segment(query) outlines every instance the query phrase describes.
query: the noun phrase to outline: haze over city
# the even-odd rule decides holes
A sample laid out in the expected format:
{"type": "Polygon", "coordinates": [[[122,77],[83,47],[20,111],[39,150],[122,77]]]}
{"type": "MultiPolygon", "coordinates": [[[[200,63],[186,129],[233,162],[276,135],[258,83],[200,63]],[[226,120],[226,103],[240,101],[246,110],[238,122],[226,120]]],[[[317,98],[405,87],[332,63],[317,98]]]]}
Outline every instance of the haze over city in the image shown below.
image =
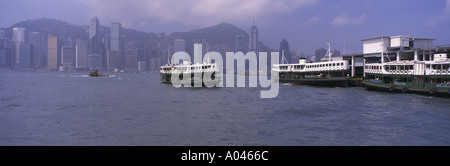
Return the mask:
{"type": "Polygon", "coordinates": [[[88,25],[91,18],[97,16],[101,21],[101,25],[109,26],[111,22],[120,22],[124,28],[136,29],[140,31],[156,33],[164,32],[168,34],[175,32],[183,32],[210,26],[225,22],[233,24],[247,31],[254,22],[259,29],[260,41],[271,48],[278,48],[281,40],[285,39],[289,42],[292,51],[299,50],[303,53],[313,54],[315,49],[326,46],[326,42],[332,41],[333,49],[343,50],[344,37],[346,42],[346,53],[355,53],[362,52],[361,41],[363,39],[381,36],[406,35],[413,37],[430,38],[435,39],[434,45],[445,45],[450,44],[450,30],[450,0],[398,0],[394,1],[388,0],[344,0],[336,1],[314,0],[279,0],[275,1],[265,0],[218,0],[214,1],[200,0],[167,1],[159,0],[132,0],[128,1],[118,0],[23,0],[5,0],[0,7],[0,27],[8,27],[18,22],[31,19],[48,18],[53,18],[79,25],[88,25]]]}

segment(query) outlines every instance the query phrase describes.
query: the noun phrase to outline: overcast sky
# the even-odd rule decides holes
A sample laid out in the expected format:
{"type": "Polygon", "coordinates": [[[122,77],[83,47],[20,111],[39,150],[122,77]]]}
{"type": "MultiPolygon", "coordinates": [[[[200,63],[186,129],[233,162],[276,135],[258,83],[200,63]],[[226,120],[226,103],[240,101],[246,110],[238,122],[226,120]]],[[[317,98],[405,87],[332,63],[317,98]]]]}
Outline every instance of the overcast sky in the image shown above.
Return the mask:
{"type": "Polygon", "coordinates": [[[260,41],[272,48],[279,48],[279,44],[282,39],[287,39],[293,52],[297,49],[304,53],[313,54],[315,49],[322,47],[327,48],[326,42],[331,40],[333,49],[343,50],[344,34],[346,41],[346,53],[353,53],[362,52],[362,39],[383,36],[406,35],[422,38],[434,38],[434,45],[450,45],[450,0],[0,0],[0,27],[8,27],[18,22],[31,19],[52,18],[80,25],[88,25],[90,20],[94,16],[98,17],[101,25],[110,26],[110,22],[121,22],[123,27],[148,32],[158,33],[163,32],[167,34],[178,31],[187,31],[226,22],[231,23],[247,31],[252,25],[254,20],[260,31],[260,41]]]}

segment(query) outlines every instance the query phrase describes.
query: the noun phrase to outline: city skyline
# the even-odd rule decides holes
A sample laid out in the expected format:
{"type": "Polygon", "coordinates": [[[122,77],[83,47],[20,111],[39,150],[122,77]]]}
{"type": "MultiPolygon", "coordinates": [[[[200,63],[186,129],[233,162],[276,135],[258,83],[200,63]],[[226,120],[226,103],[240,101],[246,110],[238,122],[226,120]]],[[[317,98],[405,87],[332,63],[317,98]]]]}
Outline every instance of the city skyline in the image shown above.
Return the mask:
{"type": "Polygon", "coordinates": [[[259,40],[271,48],[278,48],[280,40],[285,39],[289,42],[292,51],[300,50],[301,53],[313,54],[315,49],[326,46],[326,42],[330,41],[334,44],[332,49],[343,50],[343,43],[345,37],[345,53],[362,53],[361,40],[376,36],[408,35],[412,37],[431,38],[436,39],[435,44],[439,45],[450,44],[450,39],[444,36],[450,36],[450,32],[445,30],[450,27],[450,0],[437,0],[432,2],[424,0],[372,1],[374,0],[354,1],[350,0],[334,1],[313,0],[285,1],[205,1],[200,0],[178,1],[143,1],[139,0],[129,1],[88,1],[83,0],[47,1],[35,0],[25,1],[19,0],[17,1],[4,1],[0,8],[2,12],[0,27],[8,27],[18,22],[31,19],[44,18],[54,18],[80,25],[87,25],[92,17],[98,17],[104,27],[114,22],[120,22],[124,28],[129,28],[150,33],[161,33],[184,32],[209,26],[224,22],[228,22],[244,29],[251,27],[254,21],[259,30],[259,40]],[[10,13],[14,11],[27,11],[10,13]]]}

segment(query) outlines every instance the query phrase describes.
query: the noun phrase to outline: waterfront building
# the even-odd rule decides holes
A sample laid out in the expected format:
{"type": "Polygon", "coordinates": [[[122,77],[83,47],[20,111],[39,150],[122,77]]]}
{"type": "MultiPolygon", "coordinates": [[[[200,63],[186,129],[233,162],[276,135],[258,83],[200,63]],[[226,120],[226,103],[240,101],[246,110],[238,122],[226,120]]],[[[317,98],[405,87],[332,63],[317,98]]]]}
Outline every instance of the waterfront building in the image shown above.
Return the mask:
{"type": "Polygon", "coordinates": [[[119,51],[115,51],[109,50],[108,52],[107,50],[108,62],[108,66],[107,64],[108,70],[112,70],[119,69],[119,51]]]}
{"type": "Polygon", "coordinates": [[[88,66],[90,70],[93,70],[102,68],[102,56],[99,54],[88,54],[88,66]]]}
{"type": "Polygon", "coordinates": [[[142,72],[147,71],[147,62],[145,61],[138,61],[137,70],[138,72],[142,72]]]}
{"type": "Polygon", "coordinates": [[[69,71],[73,69],[74,57],[74,52],[73,48],[69,47],[62,47],[61,50],[61,57],[62,63],[61,61],[62,70],[65,71],[69,71]]]}
{"type": "Polygon", "coordinates": [[[136,44],[133,42],[127,42],[126,44],[125,51],[126,55],[125,56],[125,68],[130,71],[134,71],[136,69],[137,63],[136,48],[136,44]]]}
{"type": "Polygon", "coordinates": [[[380,63],[393,63],[403,61],[420,61],[429,62],[434,61],[434,54],[442,52],[442,50],[448,49],[448,47],[433,47],[433,39],[421,38],[410,37],[406,35],[399,35],[397,36],[384,36],[366,39],[362,39],[363,53],[347,55],[343,55],[343,58],[346,59],[351,60],[351,76],[360,79],[366,76],[366,73],[364,67],[370,64],[376,65],[380,63]]]}
{"type": "Polygon", "coordinates": [[[113,51],[119,51],[120,49],[120,42],[121,28],[121,24],[119,23],[111,23],[110,44],[110,50],[113,51]]]}
{"type": "Polygon", "coordinates": [[[32,68],[32,57],[33,49],[31,45],[29,44],[20,44],[19,47],[19,67],[22,68],[32,68]]]}
{"type": "Polygon", "coordinates": [[[87,47],[86,43],[81,42],[76,44],[75,63],[75,68],[78,69],[87,69],[88,67],[88,56],[87,47]]]}
{"type": "Polygon", "coordinates": [[[15,43],[15,51],[14,62],[14,66],[18,66],[20,62],[19,53],[20,55],[20,45],[25,43],[25,28],[21,27],[14,27],[13,30],[13,40],[15,43]]]}
{"type": "Polygon", "coordinates": [[[57,69],[58,67],[58,52],[59,45],[58,40],[58,36],[50,35],[48,37],[48,58],[47,56],[48,64],[48,69],[53,70],[57,69]]]}
{"type": "Polygon", "coordinates": [[[38,32],[31,32],[29,35],[29,43],[33,48],[32,66],[33,68],[37,68],[41,67],[42,56],[41,53],[41,34],[38,32]]]}
{"type": "Polygon", "coordinates": [[[90,54],[101,54],[101,45],[100,28],[100,23],[97,17],[95,17],[91,19],[89,30],[89,39],[88,50],[90,54]]]}
{"type": "Polygon", "coordinates": [[[11,67],[12,57],[12,49],[10,48],[1,48],[0,46],[0,67],[11,67]]]}

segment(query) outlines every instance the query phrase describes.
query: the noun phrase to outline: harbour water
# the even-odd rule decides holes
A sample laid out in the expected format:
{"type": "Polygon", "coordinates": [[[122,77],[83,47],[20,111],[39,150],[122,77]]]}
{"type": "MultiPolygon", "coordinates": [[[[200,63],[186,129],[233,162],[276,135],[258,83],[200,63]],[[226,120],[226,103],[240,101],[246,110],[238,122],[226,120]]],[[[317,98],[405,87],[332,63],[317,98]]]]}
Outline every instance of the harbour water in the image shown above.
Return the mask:
{"type": "Polygon", "coordinates": [[[86,73],[64,73],[0,72],[0,145],[295,145],[450,145],[450,99],[411,94],[368,91],[361,87],[339,88],[330,88],[306,86],[293,86],[281,85],[278,97],[271,99],[260,99],[260,88],[178,88],[160,83],[159,73],[118,73],[113,78],[89,78],[86,73]]]}

